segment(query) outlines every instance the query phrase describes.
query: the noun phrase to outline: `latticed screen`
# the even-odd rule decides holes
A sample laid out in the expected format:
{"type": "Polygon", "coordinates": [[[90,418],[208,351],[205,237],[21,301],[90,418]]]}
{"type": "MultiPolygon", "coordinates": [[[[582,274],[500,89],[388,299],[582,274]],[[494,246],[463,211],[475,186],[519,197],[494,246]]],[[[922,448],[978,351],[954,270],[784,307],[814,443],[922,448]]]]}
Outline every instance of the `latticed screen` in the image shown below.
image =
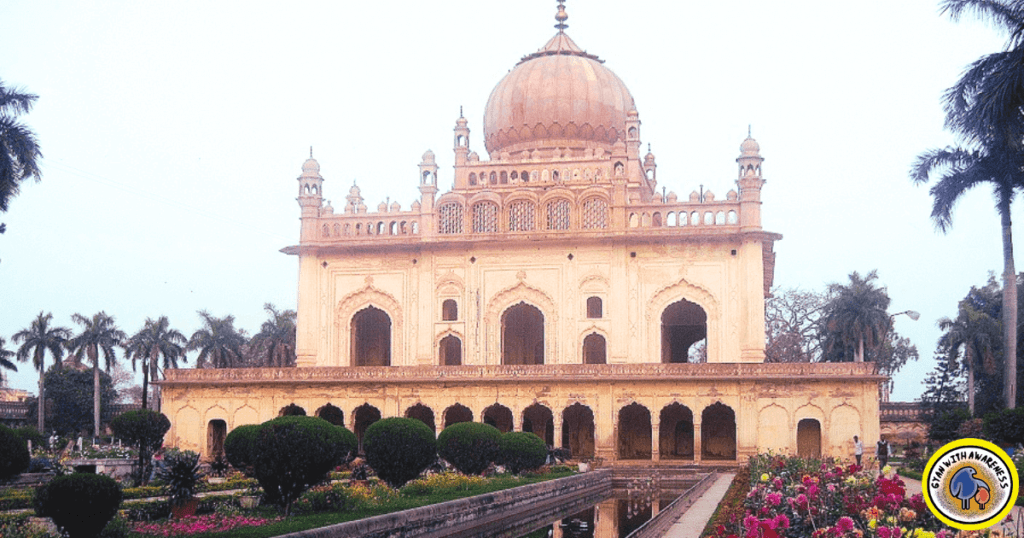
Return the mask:
{"type": "Polygon", "coordinates": [[[473,205],[473,233],[495,233],[498,231],[497,220],[498,209],[496,204],[488,202],[483,202],[473,205]]]}
{"type": "Polygon", "coordinates": [[[555,200],[547,203],[547,229],[552,230],[568,230],[570,227],[570,221],[571,207],[569,201],[565,200],[555,200]]]}
{"type": "Polygon", "coordinates": [[[585,201],[583,205],[583,219],[582,224],[583,228],[592,229],[603,229],[608,227],[608,206],[605,200],[598,198],[592,198],[585,201]]]}
{"type": "Polygon", "coordinates": [[[524,200],[512,202],[509,206],[509,231],[531,231],[535,229],[536,218],[535,215],[536,212],[534,203],[524,200]]]}
{"type": "Polygon", "coordinates": [[[463,233],[463,208],[461,204],[452,202],[441,205],[439,209],[439,225],[438,229],[440,234],[459,234],[463,233]]]}

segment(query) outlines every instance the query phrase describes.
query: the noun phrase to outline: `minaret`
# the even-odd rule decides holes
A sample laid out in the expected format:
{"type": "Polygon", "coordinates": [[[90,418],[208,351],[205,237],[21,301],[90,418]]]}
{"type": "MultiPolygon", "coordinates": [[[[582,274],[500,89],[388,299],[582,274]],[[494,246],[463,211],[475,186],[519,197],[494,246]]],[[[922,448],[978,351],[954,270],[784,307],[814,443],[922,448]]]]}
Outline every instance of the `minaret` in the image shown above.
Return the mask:
{"type": "MultiPolygon", "coordinates": [[[[435,155],[430,149],[423,154],[419,169],[420,180],[419,189],[421,193],[420,208],[421,214],[426,215],[432,215],[434,211],[435,196],[437,192],[437,165],[435,161],[435,155]]],[[[433,235],[435,223],[434,218],[430,217],[421,220],[421,234],[425,236],[433,235]]],[[[456,152],[458,156],[459,149],[457,146],[456,152]]]]}
{"type": "Polygon", "coordinates": [[[738,164],[738,178],[740,209],[740,223],[743,228],[761,228],[760,213],[760,192],[765,181],[762,177],[762,163],[765,159],[760,156],[758,143],[752,137],[748,126],[748,136],[741,144],[741,155],[735,160],[738,164]]]}
{"type": "Polygon", "coordinates": [[[468,159],[469,151],[469,138],[470,130],[468,127],[468,122],[464,117],[462,111],[462,107],[460,107],[460,116],[457,121],[454,130],[454,137],[455,165],[457,167],[465,165],[468,159]]]}
{"type": "Polygon", "coordinates": [[[312,148],[310,148],[310,156],[302,166],[302,174],[297,178],[299,185],[299,194],[297,200],[301,209],[302,228],[301,233],[301,241],[311,240],[316,237],[316,220],[319,216],[323,201],[322,185],[324,180],[320,174],[320,167],[318,163],[312,156],[312,148]]]}

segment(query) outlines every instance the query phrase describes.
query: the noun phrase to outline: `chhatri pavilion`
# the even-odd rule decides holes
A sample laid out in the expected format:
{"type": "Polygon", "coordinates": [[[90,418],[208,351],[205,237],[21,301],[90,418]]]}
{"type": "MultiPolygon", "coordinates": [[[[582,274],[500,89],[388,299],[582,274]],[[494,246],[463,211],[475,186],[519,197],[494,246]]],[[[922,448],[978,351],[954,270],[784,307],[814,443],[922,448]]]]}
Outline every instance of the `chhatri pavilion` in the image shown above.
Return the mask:
{"type": "Polygon", "coordinates": [[[212,455],[222,450],[224,435],[235,427],[269,420],[293,404],[362,435],[368,425],[383,417],[404,416],[422,420],[437,432],[459,421],[484,421],[504,431],[529,431],[585,460],[687,463],[735,462],[763,450],[840,455],[852,454],[852,436],[879,438],[878,376],[872,363],[765,364],[765,301],[775,273],[774,242],[782,238],[761,226],[762,157],[758,143],[749,136],[740,144],[735,188],[721,196],[705,191],[682,197],[659,190],[655,155],[641,155],[641,120],[628,87],[595,55],[585,52],[566,34],[566,12],[560,2],[555,35],[541,49],[523,57],[490,93],[481,136],[487,159],[473,149],[470,125],[463,116],[454,121],[454,188],[440,193],[435,154],[427,150],[417,168],[420,197],[407,208],[382,202],[371,212],[354,184],[340,209],[326,203],[319,162],[310,157],[297,180],[302,226],[298,244],[282,251],[299,259],[296,368],[170,369],[162,385],[162,410],[172,421],[168,444],[212,455]]]}

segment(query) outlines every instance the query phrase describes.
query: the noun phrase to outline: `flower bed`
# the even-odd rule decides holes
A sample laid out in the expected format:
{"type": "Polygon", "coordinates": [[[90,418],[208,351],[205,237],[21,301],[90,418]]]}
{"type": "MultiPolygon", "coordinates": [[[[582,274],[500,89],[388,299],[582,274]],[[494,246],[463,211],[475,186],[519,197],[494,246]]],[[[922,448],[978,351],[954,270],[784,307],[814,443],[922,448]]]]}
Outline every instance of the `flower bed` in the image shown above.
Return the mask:
{"type": "Polygon", "coordinates": [[[280,519],[269,519],[240,514],[230,514],[214,513],[209,515],[187,517],[175,520],[165,520],[158,522],[138,522],[131,525],[131,532],[142,535],[167,537],[178,536],[187,536],[204,533],[217,533],[226,532],[238,528],[261,526],[280,519]]]}
{"type": "Polygon", "coordinates": [[[749,468],[739,474],[724,503],[705,531],[704,537],[727,538],[952,538],[957,532],[944,526],[929,512],[921,495],[907,496],[903,481],[889,470],[882,477],[854,465],[843,467],[838,461],[805,459],[767,454],[751,458],[749,468]]]}

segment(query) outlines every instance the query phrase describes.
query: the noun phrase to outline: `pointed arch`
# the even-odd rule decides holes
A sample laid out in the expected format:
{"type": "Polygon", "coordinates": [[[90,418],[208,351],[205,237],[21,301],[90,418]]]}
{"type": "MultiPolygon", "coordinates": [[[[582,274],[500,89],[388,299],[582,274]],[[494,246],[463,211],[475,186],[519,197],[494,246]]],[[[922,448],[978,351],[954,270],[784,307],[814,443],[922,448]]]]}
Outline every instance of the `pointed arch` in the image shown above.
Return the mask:
{"type": "MultiPolygon", "coordinates": [[[[662,332],[661,316],[671,304],[684,300],[699,306],[706,315],[706,333],[708,362],[722,362],[719,343],[721,336],[721,307],[713,295],[706,289],[689,282],[685,278],[664,287],[655,292],[647,303],[646,319],[649,342],[662,342],[662,332]]],[[[663,345],[659,344],[658,358],[662,356],[663,345]]]]}
{"type": "Polygon", "coordinates": [[[487,364],[501,364],[501,316],[510,307],[522,302],[539,309],[543,316],[544,340],[544,357],[554,357],[555,348],[555,330],[557,326],[558,314],[554,301],[544,292],[525,283],[525,280],[496,294],[487,304],[485,319],[486,334],[489,342],[487,364]]]}
{"type": "Polygon", "coordinates": [[[389,337],[390,343],[389,364],[394,365],[401,364],[404,353],[403,341],[404,329],[402,305],[390,294],[374,287],[371,277],[367,277],[367,285],[361,289],[348,294],[339,301],[335,309],[334,330],[338,344],[330,349],[330,362],[335,366],[349,366],[354,365],[352,353],[352,339],[353,319],[356,313],[370,307],[383,311],[390,319],[391,324],[389,337]]]}

